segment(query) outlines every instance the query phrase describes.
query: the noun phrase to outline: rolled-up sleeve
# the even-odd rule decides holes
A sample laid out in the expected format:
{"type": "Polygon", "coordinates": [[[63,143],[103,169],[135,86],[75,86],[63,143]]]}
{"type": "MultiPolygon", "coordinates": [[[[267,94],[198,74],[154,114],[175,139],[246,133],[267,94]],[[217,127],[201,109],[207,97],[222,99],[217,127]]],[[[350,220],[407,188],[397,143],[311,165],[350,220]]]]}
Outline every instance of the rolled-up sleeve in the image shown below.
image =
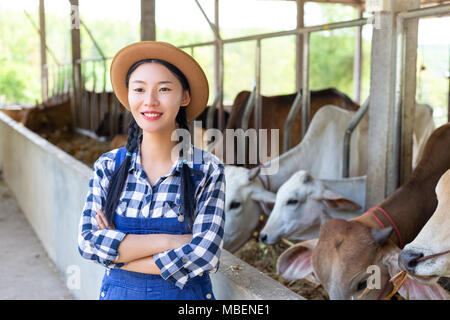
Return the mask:
{"type": "Polygon", "coordinates": [[[118,256],[118,248],[126,233],[121,232],[116,230],[108,229],[99,230],[97,222],[95,218],[98,209],[104,210],[104,206],[106,201],[106,188],[109,182],[108,175],[105,162],[109,160],[103,155],[95,162],[92,170],[92,174],[89,183],[89,188],[79,224],[78,243],[78,248],[79,252],[83,258],[91,260],[110,268],[120,268],[125,263],[112,263],[118,256]]]}
{"type": "Polygon", "coordinates": [[[192,228],[193,235],[192,240],[187,244],[182,247],[154,255],[154,261],[161,271],[161,276],[165,279],[170,279],[174,281],[176,286],[183,288],[187,280],[205,272],[216,272],[219,266],[219,260],[223,244],[223,240],[225,217],[224,213],[225,199],[225,177],[223,164],[218,164],[213,172],[208,172],[202,190],[199,194],[197,204],[197,214],[192,228]]]}

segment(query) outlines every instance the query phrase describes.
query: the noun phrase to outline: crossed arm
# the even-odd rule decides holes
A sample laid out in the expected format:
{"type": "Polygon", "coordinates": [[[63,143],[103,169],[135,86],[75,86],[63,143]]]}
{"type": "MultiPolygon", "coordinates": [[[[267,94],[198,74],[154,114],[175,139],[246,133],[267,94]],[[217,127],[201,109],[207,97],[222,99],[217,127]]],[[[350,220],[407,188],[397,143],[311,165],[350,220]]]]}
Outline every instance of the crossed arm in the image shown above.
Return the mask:
{"type": "MultiPolygon", "coordinates": [[[[192,234],[179,235],[165,234],[127,234],[121,242],[118,248],[118,256],[114,263],[127,263],[120,268],[129,271],[151,274],[161,274],[161,271],[155,263],[153,257],[154,254],[160,253],[169,250],[179,248],[190,242],[192,238],[192,234]]],[[[97,212],[96,219],[100,230],[105,229],[114,229],[114,226],[109,225],[103,212],[99,209],[97,212]]]]}

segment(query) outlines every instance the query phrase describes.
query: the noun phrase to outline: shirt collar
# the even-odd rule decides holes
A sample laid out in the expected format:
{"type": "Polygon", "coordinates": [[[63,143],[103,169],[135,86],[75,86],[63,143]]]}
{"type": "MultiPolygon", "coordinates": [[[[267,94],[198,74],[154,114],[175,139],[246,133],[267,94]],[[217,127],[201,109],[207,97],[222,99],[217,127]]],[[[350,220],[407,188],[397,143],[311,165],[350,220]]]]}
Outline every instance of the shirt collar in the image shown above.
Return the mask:
{"type": "MultiPolygon", "coordinates": [[[[141,161],[141,146],[142,142],[143,134],[141,133],[138,138],[139,144],[138,142],[138,147],[136,148],[132,154],[131,159],[130,165],[128,171],[131,172],[135,171],[139,172],[144,170],[141,161]]],[[[168,174],[165,175],[165,177],[169,176],[174,175],[178,172],[180,172],[182,167],[183,163],[187,163],[191,168],[192,166],[192,162],[191,157],[188,157],[189,160],[183,160],[183,157],[178,156],[177,160],[175,162],[170,170],[168,174]]],[[[194,145],[190,144],[191,152],[194,145]]]]}

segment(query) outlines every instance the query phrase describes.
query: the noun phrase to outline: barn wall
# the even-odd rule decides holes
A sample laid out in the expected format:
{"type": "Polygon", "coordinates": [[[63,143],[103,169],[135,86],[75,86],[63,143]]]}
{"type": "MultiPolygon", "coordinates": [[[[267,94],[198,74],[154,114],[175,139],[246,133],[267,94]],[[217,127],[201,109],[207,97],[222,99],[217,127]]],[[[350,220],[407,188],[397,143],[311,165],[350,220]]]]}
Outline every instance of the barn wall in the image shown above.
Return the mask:
{"type": "MultiPolygon", "coordinates": [[[[64,281],[73,280],[76,275],[80,275],[80,289],[75,288],[70,290],[75,299],[97,299],[104,270],[102,266],[81,258],[78,252],[77,243],[78,224],[88,190],[88,184],[91,173],[91,169],[68,154],[0,112],[0,166],[5,182],[14,194],[20,207],[55,265],[64,281]]],[[[216,299],[303,299],[274,280],[268,277],[225,250],[222,255],[219,271],[211,276],[216,299]]],[[[76,286],[77,282],[70,282],[76,286]]]]}

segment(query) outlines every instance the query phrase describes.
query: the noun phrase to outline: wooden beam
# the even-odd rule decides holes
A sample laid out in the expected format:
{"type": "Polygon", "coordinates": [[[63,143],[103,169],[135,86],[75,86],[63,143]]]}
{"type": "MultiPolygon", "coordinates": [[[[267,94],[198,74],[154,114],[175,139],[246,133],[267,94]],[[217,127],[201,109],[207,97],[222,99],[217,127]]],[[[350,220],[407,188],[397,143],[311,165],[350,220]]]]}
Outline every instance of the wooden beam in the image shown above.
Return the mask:
{"type": "Polygon", "coordinates": [[[48,75],[46,53],[46,49],[45,14],[45,9],[44,0],[39,0],[39,6],[40,38],[40,49],[41,71],[41,91],[42,101],[45,102],[48,100],[48,75]]]}
{"type": "Polygon", "coordinates": [[[156,41],[156,35],[155,12],[155,0],[141,0],[141,41],[156,41]]]}
{"type": "Polygon", "coordinates": [[[81,64],[77,63],[76,61],[81,58],[80,35],[80,27],[79,4],[79,0],[70,0],[71,8],[71,33],[72,55],[72,96],[71,94],[72,102],[72,112],[73,124],[74,128],[80,127],[81,123],[80,119],[81,115],[82,89],[81,84],[81,64]]]}

